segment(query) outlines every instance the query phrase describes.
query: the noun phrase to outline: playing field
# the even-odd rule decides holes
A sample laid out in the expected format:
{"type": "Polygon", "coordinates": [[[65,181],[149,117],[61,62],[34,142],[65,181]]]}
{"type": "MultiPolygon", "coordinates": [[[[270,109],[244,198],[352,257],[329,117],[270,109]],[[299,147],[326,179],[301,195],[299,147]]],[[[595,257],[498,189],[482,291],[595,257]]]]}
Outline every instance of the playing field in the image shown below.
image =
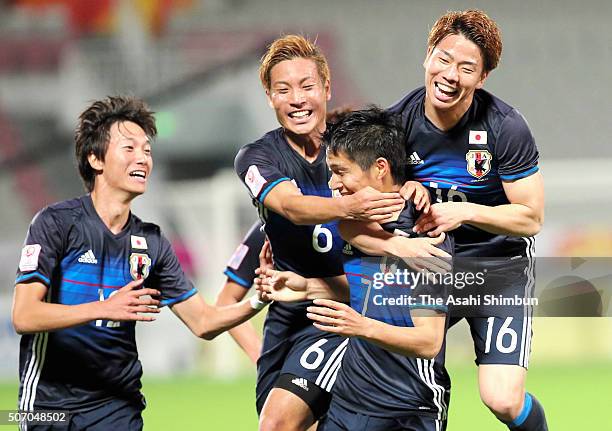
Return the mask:
{"type": "MultiPolygon", "coordinates": [[[[148,403],[144,416],[146,430],[225,430],[236,431],[256,429],[256,417],[254,409],[254,376],[226,382],[197,376],[186,376],[169,379],[145,379],[144,390],[148,403]]],[[[534,392],[546,407],[550,431],[598,430],[612,431],[612,397],[609,392],[612,382],[612,363],[593,363],[579,365],[549,365],[539,364],[530,370],[527,387],[534,392]]],[[[496,421],[480,402],[475,377],[476,367],[450,364],[448,368],[453,380],[452,396],[448,431],[503,431],[508,429],[496,421]]],[[[15,405],[16,389],[15,384],[0,384],[0,409],[11,409],[15,405]]]]}

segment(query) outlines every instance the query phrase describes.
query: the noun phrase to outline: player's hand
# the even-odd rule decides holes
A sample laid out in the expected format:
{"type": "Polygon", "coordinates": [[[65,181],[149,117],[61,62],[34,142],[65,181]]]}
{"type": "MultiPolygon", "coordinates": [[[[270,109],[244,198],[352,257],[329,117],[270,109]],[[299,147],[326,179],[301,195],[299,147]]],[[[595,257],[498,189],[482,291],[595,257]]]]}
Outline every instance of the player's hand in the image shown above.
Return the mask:
{"type": "Polygon", "coordinates": [[[313,306],[307,307],[307,317],[315,322],[312,324],[319,329],[324,331],[338,334],[349,337],[354,336],[364,336],[368,319],[353,309],[348,305],[343,303],[327,299],[315,299],[313,306]]]}
{"type": "Polygon", "coordinates": [[[418,271],[446,273],[452,269],[450,254],[437,247],[445,241],[446,233],[441,233],[438,237],[432,238],[426,237],[416,238],[394,237],[393,239],[396,243],[397,253],[397,257],[401,258],[410,268],[418,271]]]}
{"type": "Polygon", "coordinates": [[[399,193],[382,193],[368,186],[351,195],[341,196],[341,201],[345,206],[344,211],[348,219],[362,220],[383,222],[392,217],[393,213],[397,212],[403,209],[405,202],[399,193]]]}
{"type": "Polygon", "coordinates": [[[421,215],[417,220],[413,229],[414,232],[419,233],[427,232],[430,237],[438,236],[443,232],[452,231],[471,218],[471,212],[473,208],[472,204],[465,202],[446,202],[433,204],[430,208],[429,213],[421,215]]]}
{"type": "Polygon", "coordinates": [[[406,200],[412,201],[414,203],[416,210],[421,211],[425,214],[429,213],[430,205],[430,195],[426,187],[417,181],[406,181],[400,190],[400,195],[406,200]]]}
{"type": "Polygon", "coordinates": [[[258,268],[255,273],[259,276],[254,281],[257,289],[260,293],[263,300],[268,301],[273,301],[292,302],[306,299],[304,293],[307,289],[308,283],[307,279],[290,271],[279,271],[267,268],[258,268]]]}
{"type": "Polygon", "coordinates": [[[263,245],[259,255],[259,268],[268,268],[273,269],[273,258],[271,246],[269,240],[266,238],[263,245]]]}
{"type": "Polygon", "coordinates": [[[100,307],[101,313],[100,318],[105,320],[120,321],[154,321],[155,317],[146,314],[155,314],[160,312],[160,309],[155,307],[159,306],[160,301],[148,296],[158,296],[161,294],[158,290],[149,288],[139,288],[143,283],[145,279],[139,279],[128,283],[107,299],[96,304],[100,307]]]}

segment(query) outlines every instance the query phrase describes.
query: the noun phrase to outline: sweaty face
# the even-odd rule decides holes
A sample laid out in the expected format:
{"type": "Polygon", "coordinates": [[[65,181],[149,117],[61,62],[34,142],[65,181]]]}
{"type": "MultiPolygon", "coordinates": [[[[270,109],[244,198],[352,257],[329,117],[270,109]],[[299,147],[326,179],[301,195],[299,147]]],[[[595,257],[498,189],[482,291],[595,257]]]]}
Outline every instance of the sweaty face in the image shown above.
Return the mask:
{"type": "Polygon", "coordinates": [[[487,75],[483,74],[484,66],[482,55],[478,46],[461,35],[448,35],[433,48],[429,51],[424,63],[425,70],[426,104],[430,108],[442,111],[456,111],[460,116],[468,109],[472,102],[475,90],[482,87],[487,75]]]}
{"type": "Polygon", "coordinates": [[[330,188],[336,193],[343,195],[347,195],[352,194],[368,186],[381,190],[382,183],[377,177],[374,164],[370,169],[365,171],[355,162],[349,159],[347,155],[341,151],[335,154],[329,151],[327,153],[327,163],[332,172],[332,176],[330,180],[330,188]]]}
{"type": "Polygon", "coordinates": [[[147,180],[151,172],[153,164],[149,139],[143,129],[133,122],[115,122],[110,129],[110,139],[104,162],[96,159],[92,162],[90,155],[90,162],[95,169],[103,171],[96,178],[95,188],[103,186],[119,191],[127,192],[135,196],[145,192],[147,180]]]}
{"type": "Polygon", "coordinates": [[[282,61],[273,67],[270,74],[271,82],[270,89],[266,91],[269,103],[274,110],[278,121],[284,129],[293,134],[304,136],[317,136],[325,130],[326,105],[331,96],[329,82],[322,82],[316,64],[313,60],[301,58],[295,59],[282,61]]]}

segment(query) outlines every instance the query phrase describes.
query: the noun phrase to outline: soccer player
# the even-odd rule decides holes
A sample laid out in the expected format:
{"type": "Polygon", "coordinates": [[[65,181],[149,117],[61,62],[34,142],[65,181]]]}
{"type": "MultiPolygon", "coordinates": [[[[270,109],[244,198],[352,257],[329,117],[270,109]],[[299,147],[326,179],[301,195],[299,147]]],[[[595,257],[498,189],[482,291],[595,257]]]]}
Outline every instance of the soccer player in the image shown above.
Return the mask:
{"type": "MultiPolygon", "coordinates": [[[[332,402],[327,415],[319,424],[319,430],[366,430],[370,431],[417,430],[441,430],[445,428],[450,382],[444,366],[444,355],[440,353],[444,342],[446,309],[443,286],[432,283],[403,281],[382,282],[380,276],[388,271],[391,275],[402,268],[401,261],[371,256],[345,242],[344,247],[344,284],[350,286],[350,305],[327,299],[315,299],[315,306],[308,307],[308,317],[315,321],[314,326],[326,332],[350,337],[347,350],[341,354],[341,363],[329,380],[334,385],[332,402]],[[437,306],[435,299],[442,300],[437,306]],[[425,303],[422,296],[429,298],[425,303]]],[[[326,131],[327,159],[332,172],[331,187],[345,197],[365,187],[371,187],[383,192],[399,191],[406,178],[406,153],[401,125],[395,116],[376,108],[350,113],[326,131]]],[[[324,290],[324,280],[306,279],[288,271],[260,270],[266,277],[257,281],[274,300],[283,299],[283,285],[298,290],[292,299],[297,299],[300,292],[307,297],[337,297],[342,300],[342,294],[336,289],[324,290]]],[[[413,204],[407,202],[405,207],[397,212],[391,220],[382,224],[382,229],[391,234],[412,237],[417,236],[412,230],[418,214],[413,204]]],[[[442,250],[453,251],[452,239],[449,235],[439,246],[442,250]]],[[[340,233],[344,229],[340,221],[340,233]]]]}
{"type": "MultiPolygon", "coordinates": [[[[385,220],[405,204],[398,193],[381,193],[371,188],[365,188],[354,194],[332,199],[328,183],[330,178],[321,144],[321,134],[325,131],[326,105],[331,96],[329,70],[325,57],[314,44],[302,36],[288,35],[274,41],[262,58],[260,76],[269,104],[274,110],[281,127],[266,134],[261,139],[242,148],[235,159],[235,169],[259,209],[274,255],[274,264],[277,269],[293,271],[305,277],[332,277],[342,274],[341,249],[335,220],[347,218],[373,220],[385,220]]],[[[265,322],[262,353],[258,362],[257,405],[262,430],[302,430],[308,428],[328,409],[330,387],[324,385],[346,344],[340,337],[322,332],[313,326],[306,317],[305,309],[308,303],[287,304],[273,303],[265,322]]]]}
{"type": "MultiPolygon", "coordinates": [[[[217,295],[216,305],[229,305],[242,301],[253,284],[255,277],[255,271],[259,266],[258,256],[265,240],[265,234],[262,229],[261,221],[257,221],[251,227],[232,255],[224,271],[227,278],[224,285],[217,295]]],[[[228,331],[237,344],[241,347],[253,363],[256,364],[260,354],[262,345],[260,336],[250,322],[245,322],[228,331]]]]}
{"type": "MultiPolygon", "coordinates": [[[[502,50],[501,36],[496,23],[481,11],[468,10],[459,12],[449,12],[439,18],[430,31],[425,62],[425,86],[412,91],[390,109],[402,116],[407,138],[406,142],[414,178],[422,182],[437,198],[437,203],[416,222],[415,231],[437,235],[442,232],[454,231],[457,257],[500,257],[514,259],[532,257],[534,252],[534,235],[539,232],[543,219],[544,196],[542,178],[538,168],[538,150],[525,119],[516,109],[482,89],[489,74],[497,66],[502,50]]],[[[471,317],[467,319],[472,332],[479,371],[480,396],[487,407],[512,430],[533,431],[547,430],[544,410],[535,397],[524,390],[531,345],[531,309],[526,307],[522,316],[494,317],[471,317]]],[[[528,295],[533,289],[533,274],[528,266],[521,277],[505,278],[504,295],[528,295]]]]}
{"type": "MultiPolygon", "coordinates": [[[[141,412],[146,404],[140,391],[142,370],[135,342],[135,321],[153,321],[161,306],[169,306],[195,335],[208,339],[253,316],[263,304],[255,297],[227,307],[208,306],[184,274],[168,241],[155,224],[143,222],[130,211],[131,200],[144,193],[153,165],[151,150],[156,131],[153,114],[141,100],[125,97],[111,97],[95,102],[80,115],[75,135],[77,165],[88,195],[54,204],[39,211],[30,225],[20,259],[15,285],[12,319],[16,331],[21,335],[19,409],[26,411],[45,409],[71,411],[71,420],[66,429],[142,429],[141,412]]],[[[39,429],[36,425],[22,424],[32,430],[39,429]]]]}

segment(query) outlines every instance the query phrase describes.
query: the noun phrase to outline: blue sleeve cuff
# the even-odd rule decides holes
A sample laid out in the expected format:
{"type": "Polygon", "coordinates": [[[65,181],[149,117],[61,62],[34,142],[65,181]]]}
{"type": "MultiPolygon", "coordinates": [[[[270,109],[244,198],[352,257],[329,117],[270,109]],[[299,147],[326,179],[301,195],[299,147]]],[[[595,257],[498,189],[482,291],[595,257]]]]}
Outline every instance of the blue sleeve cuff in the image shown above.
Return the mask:
{"type": "Polygon", "coordinates": [[[50,286],[50,281],[48,278],[37,272],[26,274],[20,276],[16,278],[15,283],[15,284],[22,283],[22,282],[36,278],[42,281],[48,286],[50,286]]]}
{"type": "Polygon", "coordinates": [[[264,189],[260,194],[260,196],[258,200],[262,203],[263,203],[265,198],[267,195],[275,186],[284,181],[290,181],[290,179],[286,177],[281,177],[283,178],[278,179],[267,185],[264,189]]]}
{"type": "Polygon", "coordinates": [[[242,286],[248,289],[250,288],[252,284],[240,277],[235,274],[228,269],[227,268],[224,272],[224,273],[228,278],[242,286]]]}
{"type": "Polygon", "coordinates": [[[504,181],[511,181],[527,177],[539,171],[539,167],[538,166],[534,166],[534,167],[520,173],[512,175],[505,175],[499,174],[500,178],[504,181]]]}
{"type": "Polygon", "coordinates": [[[173,305],[179,302],[181,302],[189,298],[197,293],[197,289],[195,287],[190,290],[175,298],[171,298],[160,301],[160,307],[169,306],[173,305]]]}

